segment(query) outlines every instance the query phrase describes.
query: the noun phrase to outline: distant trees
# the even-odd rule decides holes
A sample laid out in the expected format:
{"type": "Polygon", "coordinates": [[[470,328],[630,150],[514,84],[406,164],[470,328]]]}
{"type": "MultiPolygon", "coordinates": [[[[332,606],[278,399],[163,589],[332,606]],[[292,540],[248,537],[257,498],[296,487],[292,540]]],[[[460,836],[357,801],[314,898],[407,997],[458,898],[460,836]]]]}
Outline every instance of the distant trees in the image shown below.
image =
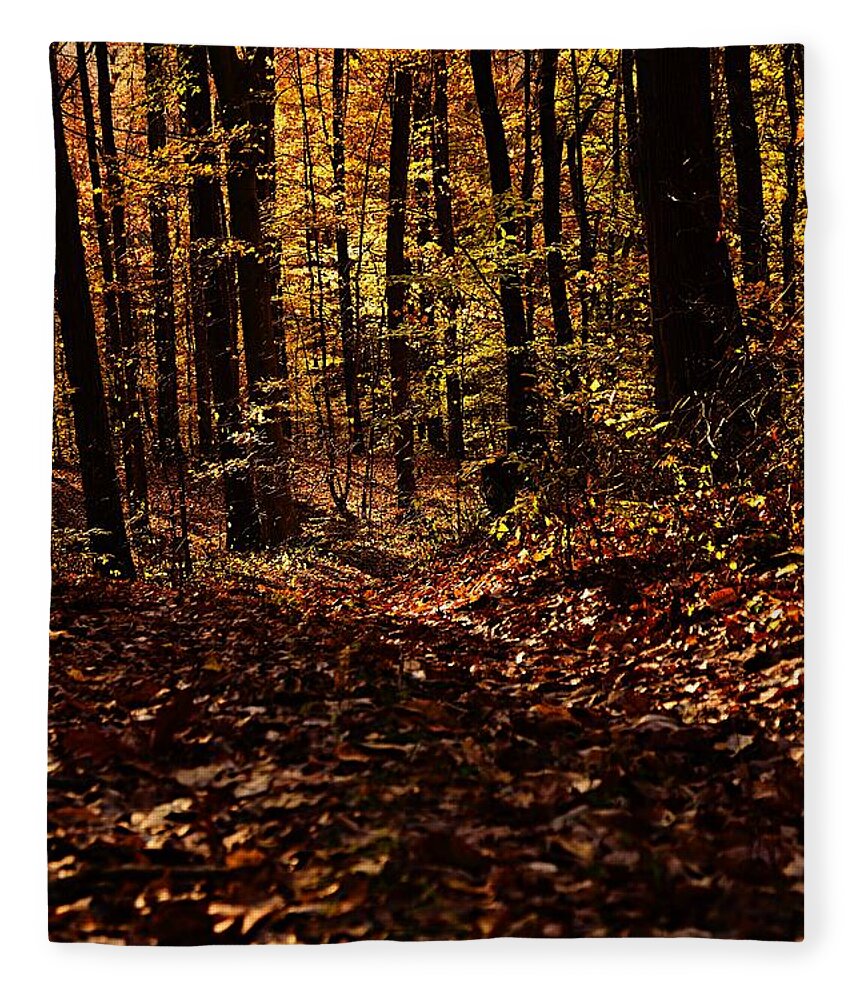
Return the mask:
{"type": "MultiPolygon", "coordinates": [[[[746,402],[770,380],[768,361],[794,334],[802,297],[802,48],[732,46],[710,59],[705,49],[398,53],[82,43],[56,48],[53,57],[69,127],[66,135],[83,268],[69,239],[58,250],[57,306],[70,380],[90,387],[69,397],[90,499],[111,493],[111,474],[91,456],[105,434],[121,469],[127,522],[143,556],[154,548],[167,516],[181,519],[185,567],[191,566],[186,501],[203,483],[218,482],[227,547],[241,552],[280,544],[296,533],[305,498],[324,483],[339,515],[372,518],[390,460],[400,512],[416,507],[417,471],[457,476],[458,488],[481,469],[485,505],[501,514],[551,466],[555,490],[584,491],[615,459],[599,450],[631,414],[649,412],[649,397],[679,434],[722,453],[729,424],[744,425],[742,447],[761,424],[746,402]],[[766,328],[780,309],[784,321],[773,337],[748,338],[744,329],[766,328]],[[90,319],[69,298],[73,284],[85,279],[90,319]],[[720,169],[736,199],[723,214],[720,169]],[[75,337],[92,321],[97,352],[75,337]],[[556,412],[558,425],[545,437],[546,414],[556,412]],[[711,93],[729,100],[714,115],[711,93]]],[[[123,509],[91,510],[115,536],[105,550],[123,573],[123,509]]],[[[65,457],[74,453],[64,396],[54,426],[65,457]]]]}
{"type": "MultiPolygon", "coordinates": [[[[153,266],[153,336],[157,364],[156,393],[158,441],[163,455],[175,460],[181,444],[178,399],[178,377],[176,361],[176,328],[171,250],[166,184],[159,175],[149,207],[149,216],[153,266]]],[[[159,158],[167,142],[166,93],[168,85],[164,46],[147,44],[144,48],[148,147],[154,171],[159,171],[159,158]]]]}
{"type": "Polygon", "coordinates": [[[114,274],[118,290],[118,358],[119,412],[121,424],[121,440],[127,492],[132,523],[143,528],[148,520],[148,481],[143,432],[142,407],[138,376],[139,358],[129,274],[129,257],[123,179],[120,171],[114,131],[112,97],[113,86],[106,43],[95,43],[97,87],[106,193],[108,198],[114,274]]]}
{"type": "Polygon", "coordinates": [[[345,49],[335,49],[333,56],[332,82],[333,104],[332,127],[332,160],[334,208],[336,220],[335,240],[336,244],[338,297],[343,357],[345,399],[351,446],[357,454],[364,451],[364,433],[361,412],[359,381],[359,355],[358,336],[351,284],[352,263],[349,248],[349,236],[346,212],[345,130],[347,109],[347,78],[348,61],[345,49]]]}
{"type": "Polygon", "coordinates": [[[531,344],[528,338],[518,258],[518,233],[516,205],[513,195],[507,142],[497,100],[492,67],[492,52],[488,50],[471,50],[469,56],[477,103],[483,129],[496,222],[495,244],[506,347],[506,389],[507,445],[509,451],[526,456],[538,447],[540,439],[540,422],[531,344]]]}
{"type": "Polygon", "coordinates": [[[56,251],[55,298],[70,393],[83,488],[89,546],[96,559],[96,567],[101,573],[134,579],[135,571],[124,521],[97,345],[95,322],[90,295],[77,201],[77,191],[67,151],[55,48],[50,53],[56,174],[56,251]]]}
{"type": "Polygon", "coordinates": [[[725,71],[728,93],[728,102],[733,154],[737,181],[738,223],[741,246],[742,274],[746,282],[765,282],[768,278],[766,229],[759,140],[751,83],[749,46],[728,46],[725,50],[725,71]]]}
{"type": "MultiPolygon", "coordinates": [[[[449,148],[448,97],[448,57],[444,51],[434,52],[432,57],[433,79],[432,171],[437,232],[442,253],[449,263],[454,259],[455,251],[449,148]]],[[[463,402],[463,391],[459,360],[457,319],[459,302],[457,290],[449,285],[443,295],[445,314],[444,347],[448,454],[460,462],[465,456],[463,402]]]]}

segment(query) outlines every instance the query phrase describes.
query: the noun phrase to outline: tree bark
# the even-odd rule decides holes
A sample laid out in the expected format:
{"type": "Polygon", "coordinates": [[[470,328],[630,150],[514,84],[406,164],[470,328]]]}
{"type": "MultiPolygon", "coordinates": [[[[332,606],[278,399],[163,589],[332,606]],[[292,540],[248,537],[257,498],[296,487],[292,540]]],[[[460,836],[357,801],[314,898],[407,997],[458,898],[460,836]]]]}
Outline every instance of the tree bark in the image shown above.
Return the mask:
{"type": "Polygon", "coordinates": [[[238,551],[258,548],[262,541],[260,524],[254,491],[250,458],[240,436],[243,429],[240,405],[240,392],[231,300],[233,286],[230,261],[224,253],[225,226],[222,193],[216,173],[217,154],[210,144],[212,124],[207,53],[203,46],[181,46],[179,51],[188,79],[185,110],[187,132],[197,143],[191,157],[192,175],[190,195],[191,243],[191,282],[196,299],[195,322],[204,336],[217,424],[217,444],[222,469],[227,520],[227,545],[238,551]]]}
{"type": "Polygon", "coordinates": [[[477,101],[485,140],[496,221],[496,240],[500,281],[500,294],[505,332],[507,387],[507,451],[523,454],[534,452],[540,446],[540,433],[534,369],[523,304],[521,279],[517,262],[518,247],[516,213],[512,189],[509,158],[503,124],[498,106],[492,71],[492,53],[488,50],[470,50],[470,62],[477,101]]]}
{"type": "Polygon", "coordinates": [[[656,366],[656,399],[659,407],[667,411],[693,394],[714,388],[725,366],[742,342],[743,332],[727,246],[722,231],[718,165],[715,151],[710,89],[710,69],[708,49],[637,50],[639,136],[643,203],[649,260],[652,324],[656,366]]]}
{"type": "Polygon", "coordinates": [[[741,243],[742,272],[744,281],[753,283],[768,281],[768,268],[765,215],[758,131],[750,77],[750,46],[726,46],[725,51],[725,71],[728,95],[728,104],[737,186],[738,223],[741,243]]]}
{"type": "Polygon", "coordinates": [[[282,390],[274,388],[281,376],[272,323],[271,268],[268,249],[263,238],[257,182],[261,143],[254,131],[255,80],[263,75],[257,64],[268,59],[268,50],[258,49],[241,58],[233,46],[213,46],[207,49],[218,96],[221,119],[230,133],[227,156],[227,189],[230,212],[230,233],[242,246],[237,258],[238,286],[249,397],[259,416],[259,442],[254,454],[261,539],[264,545],[278,545],[296,531],[296,515],[287,474],[286,448],[279,402],[282,390]]]}
{"type": "Polygon", "coordinates": [[[50,51],[56,174],[56,251],[55,296],[70,392],[83,489],[89,546],[95,558],[97,571],[134,580],[135,572],[124,521],[97,345],[95,323],[86,274],[86,264],[78,214],[77,193],[65,140],[55,46],[50,51]]]}
{"type": "MultiPolygon", "coordinates": [[[[450,171],[448,109],[448,69],[446,52],[441,51],[433,53],[433,72],[434,78],[432,147],[433,177],[436,223],[442,252],[450,260],[454,257],[455,249],[450,171]]],[[[458,298],[455,288],[448,288],[444,297],[447,318],[444,339],[447,423],[447,447],[449,456],[460,462],[465,456],[464,433],[463,397],[459,363],[457,330],[458,298]]]]}
{"type": "MultiPolygon", "coordinates": [[[[163,456],[176,459],[180,445],[180,432],[178,402],[178,381],[176,359],[176,330],[166,185],[158,181],[155,193],[150,201],[149,212],[153,261],[153,329],[157,368],[156,393],[158,440],[163,456]]],[[[166,145],[166,98],[167,86],[164,46],[147,44],[144,48],[147,101],[147,136],[152,169],[157,171],[159,155],[166,145]]]]}
{"type": "Polygon", "coordinates": [[[96,43],[97,83],[103,157],[110,213],[114,272],[118,288],[118,298],[121,398],[123,403],[121,440],[131,523],[143,527],[148,523],[147,474],[141,415],[141,397],[138,382],[138,359],[128,267],[128,248],[125,219],[124,187],[119,168],[113,123],[112,94],[113,87],[106,43],[96,43]]]}
{"type": "Polygon", "coordinates": [[[409,352],[407,340],[400,331],[404,312],[406,263],[404,250],[406,203],[409,159],[410,107],[412,88],[412,74],[406,67],[395,67],[393,72],[394,82],[391,109],[391,136],[388,207],[386,238],[386,301],[390,373],[392,385],[392,413],[394,424],[394,449],[398,506],[405,510],[411,506],[415,490],[414,463],[414,433],[409,386],[409,352]]]}

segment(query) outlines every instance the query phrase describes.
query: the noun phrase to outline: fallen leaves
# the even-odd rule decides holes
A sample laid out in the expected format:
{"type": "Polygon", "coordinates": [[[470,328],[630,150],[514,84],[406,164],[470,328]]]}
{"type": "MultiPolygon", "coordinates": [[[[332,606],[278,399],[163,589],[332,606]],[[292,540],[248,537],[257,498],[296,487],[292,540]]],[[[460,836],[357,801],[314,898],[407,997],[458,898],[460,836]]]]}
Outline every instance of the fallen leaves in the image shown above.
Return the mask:
{"type": "Polygon", "coordinates": [[[325,941],[389,937],[427,939],[513,934],[553,936],[625,934],[792,938],[802,934],[802,621],[795,573],[747,581],[747,586],[703,574],[685,581],[648,577],[632,562],[562,580],[541,561],[512,559],[501,549],[390,582],[326,584],[322,589],[267,591],[222,587],[179,595],[155,585],[66,580],[52,620],[50,815],[51,934],[54,939],[169,943],[325,941]]]}

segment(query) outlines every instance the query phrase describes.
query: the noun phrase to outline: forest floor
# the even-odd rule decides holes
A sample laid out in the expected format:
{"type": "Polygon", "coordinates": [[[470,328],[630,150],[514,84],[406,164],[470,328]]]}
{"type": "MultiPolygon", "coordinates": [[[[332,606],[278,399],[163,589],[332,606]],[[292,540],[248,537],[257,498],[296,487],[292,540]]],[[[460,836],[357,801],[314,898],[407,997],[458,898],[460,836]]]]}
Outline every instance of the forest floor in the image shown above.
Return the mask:
{"type": "MultiPolygon", "coordinates": [[[[165,944],[320,942],[381,938],[425,940],[498,936],[706,936],[792,940],[803,935],[802,573],[800,551],[749,557],[732,577],[724,565],[689,571],[629,552],[598,556],[582,549],[568,571],[519,544],[472,536],[419,560],[394,528],[383,541],[362,540],[354,525],[330,515],[317,518],[315,544],[283,561],[261,559],[245,573],[197,574],[180,588],[161,578],[112,583],[65,569],[55,570],[51,620],[49,803],[50,934],[53,940],[165,944]]],[[[74,486],[59,476],[54,497],[74,486]]]]}

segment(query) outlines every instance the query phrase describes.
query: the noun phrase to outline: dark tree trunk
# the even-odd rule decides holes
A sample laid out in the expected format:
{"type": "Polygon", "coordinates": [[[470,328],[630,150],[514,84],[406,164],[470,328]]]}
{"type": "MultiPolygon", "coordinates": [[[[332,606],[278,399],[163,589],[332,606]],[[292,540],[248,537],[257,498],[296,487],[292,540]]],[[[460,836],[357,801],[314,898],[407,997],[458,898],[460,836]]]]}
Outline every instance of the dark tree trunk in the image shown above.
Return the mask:
{"type": "Polygon", "coordinates": [[[556,344],[560,350],[558,361],[562,402],[559,420],[559,437],[567,448],[571,443],[572,425],[570,399],[577,383],[569,351],[573,336],[567,294],[564,262],[561,248],[562,220],[560,205],[562,142],[557,130],[555,100],[558,54],[557,50],[546,50],[542,53],[539,71],[539,117],[543,171],[543,194],[542,211],[547,273],[556,344]]]}
{"type": "Polygon", "coordinates": [[[406,265],[404,249],[406,204],[409,157],[410,109],[413,76],[408,69],[398,67],[393,70],[394,82],[391,110],[391,138],[388,209],[386,239],[386,301],[390,371],[392,384],[392,412],[394,423],[394,446],[398,507],[410,508],[415,490],[414,465],[414,436],[409,387],[409,350],[406,338],[399,332],[404,314],[406,265]]]}
{"type": "Polygon", "coordinates": [[[795,44],[782,46],[783,74],[788,120],[788,135],[784,156],[786,176],[786,193],[781,208],[783,304],[787,315],[792,316],[796,309],[797,298],[796,277],[795,236],[794,232],[799,190],[798,173],[799,156],[798,152],[799,132],[799,119],[796,86],[796,73],[802,77],[803,55],[802,46],[795,44]]]}
{"type": "Polygon", "coordinates": [[[533,54],[530,50],[523,50],[523,70],[524,140],[523,167],[521,181],[521,194],[523,206],[523,235],[525,255],[524,296],[527,340],[531,342],[534,337],[534,271],[533,264],[534,242],[534,218],[532,210],[532,201],[534,197],[535,165],[533,134],[533,98],[532,94],[533,54]]]}
{"type": "Polygon", "coordinates": [[[141,415],[142,403],[138,382],[138,360],[128,268],[128,249],[125,220],[124,187],[119,168],[113,125],[112,92],[113,86],[106,43],[95,43],[101,133],[107,194],[110,207],[111,230],[113,245],[113,268],[118,287],[118,312],[119,316],[121,399],[123,403],[121,440],[131,523],[144,527],[148,523],[147,475],[141,415]]]}
{"type": "Polygon", "coordinates": [[[51,48],[50,63],[52,86],[56,176],[56,253],[55,296],[71,399],[84,496],[89,545],[100,573],[134,579],[135,571],[124,522],[98,351],[94,318],[86,274],[86,266],[77,205],[77,193],[65,141],[55,47],[51,48]]]}
{"type": "MultiPolygon", "coordinates": [[[[215,444],[213,421],[212,377],[209,364],[205,316],[201,291],[194,283],[196,265],[194,247],[189,252],[188,296],[190,300],[191,340],[193,360],[195,407],[198,455],[206,459],[214,458],[215,444]]],[[[200,138],[190,124],[190,114],[195,112],[199,119],[205,110],[199,106],[202,100],[209,106],[208,79],[204,68],[204,78],[208,81],[204,96],[191,93],[199,81],[199,73],[195,76],[199,66],[191,60],[192,49],[188,46],[177,46],[177,54],[180,84],[181,126],[183,137],[191,143],[193,150],[189,157],[189,165],[193,167],[199,155],[200,138]]],[[[193,208],[193,199],[190,199],[190,213],[193,208]]]]}
{"type": "Polygon", "coordinates": [[[576,63],[576,52],[571,51],[571,61],[573,80],[573,132],[566,144],[567,159],[574,209],[580,236],[579,271],[578,285],[581,311],[581,332],[584,340],[588,338],[590,324],[591,296],[586,286],[586,273],[591,272],[594,265],[594,238],[588,213],[584,174],[583,149],[582,139],[587,126],[581,107],[582,87],[576,63]]]}
{"type": "MultiPolygon", "coordinates": [[[[156,395],[158,440],[163,456],[177,459],[180,446],[176,352],[176,330],[166,185],[159,183],[150,202],[149,212],[153,261],[153,328],[157,368],[156,395]]],[[[166,97],[168,84],[163,46],[146,44],[144,48],[147,101],[147,127],[148,145],[153,169],[158,170],[159,153],[166,145],[166,97]]]]}
{"type": "Polygon", "coordinates": [[[105,316],[105,341],[110,362],[108,376],[114,380],[113,401],[116,419],[121,433],[126,404],[121,394],[124,388],[121,367],[121,348],[119,310],[111,244],[110,223],[105,206],[98,153],[94,114],[85,43],[77,43],[76,50],[88,162],[92,191],[93,209],[103,282],[103,297],[105,316]]]}
{"type": "Polygon", "coordinates": [[[231,264],[223,249],[225,234],[223,201],[220,185],[214,170],[218,162],[215,151],[206,145],[212,130],[207,54],[203,46],[183,46],[178,49],[188,78],[185,109],[187,132],[198,142],[192,156],[192,177],[190,195],[191,244],[191,283],[197,302],[195,320],[204,336],[216,415],[219,457],[222,465],[227,519],[227,544],[230,549],[247,550],[259,547],[262,539],[249,456],[239,437],[243,428],[240,405],[240,392],[231,300],[233,285],[231,264]]]}
{"type": "MultiPolygon", "coordinates": [[[[433,53],[433,74],[434,80],[432,150],[433,182],[437,229],[442,252],[450,260],[454,257],[455,250],[450,173],[448,112],[448,69],[446,52],[441,51],[433,53]]],[[[451,288],[444,295],[445,309],[447,314],[444,338],[447,423],[447,448],[449,456],[460,462],[465,457],[462,388],[459,365],[457,331],[458,296],[455,289],[451,288]]]]}
{"type": "Polygon", "coordinates": [[[640,182],[639,149],[639,131],[636,92],[634,78],[634,49],[623,49],[621,55],[621,66],[623,101],[626,138],[627,165],[634,206],[638,215],[642,217],[642,208],[640,182]]]}
{"type": "Polygon", "coordinates": [[[656,397],[659,408],[666,410],[695,393],[712,389],[735,348],[741,345],[743,333],[726,242],[722,233],[718,164],[715,151],[710,89],[710,69],[708,49],[636,50],[642,195],[649,259],[652,322],[656,365],[656,397]]]}
{"type": "Polygon", "coordinates": [[[345,77],[346,49],[334,49],[332,80],[333,98],[332,149],[333,183],[337,264],[338,295],[343,357],[344,385],[351,446],[358,455],[364,451],[364,438],[360,402],[359,377],[359,350],[351,286],[351,260],[349,250],[346,208],[345,127],[347,108],[347,91],[345,77]]]}
{"type": "Polygon", "coordinates": [[[737,180],[737,199],[743,278],[745,282],[767,282],[768,268],[764,202],[758,132],[750,76],[750,46],[728,46],[725,50],[725,70],[734,162],[737,180]]]}
{"type": "Polygon", "coordinates": [[[477,102],[483,128],[496,216],[496,240],[500,281],[500,291],[506,346],[507,394],[507,447],[509,451],[528,454],[540,446],[540,432],[533,360],[531,356],[531,344],[528,340],[519,269],[517,263],[517,225],[506,139],[497,101],[492,71],[492,53],[488,50],[471,50],[470,61],[477,102]]]}
{"type": "MultiPolygon", "coordinates": [[[[262,209],[272,213],[275,207],[277,179],[277,168],[275,156],[275,125],[276,103],[275,74],[275,50],[271,47],[258,47],[252,64],[253,78],[249,104],[249,111],[255,134],[258,155],[257,166],[257,197],[262,209]]],[[[280,377],[288,385],[288,378],[282,297],[281,258],[281,240],[270,237],[267,241],[269,248],[268,260],[270,273],[269,279],[272,298],[270,311],[272,332],[275,345],[280,377]]],[[[293,434],[288,398],[283,407],[280,418],[281,428],[284,437],[288,442],[293,434]]]]}
{"type": "Polygon", "coordinates": [[[560,203],[562,143],[557,130],[555,107],[555,95],[558,54],[557,50],[547,50],[542,53],[539,75],[539,117],[543,174],[543,193],[542,212],[548,282],[556,342],[560,345],[569,345],[574,338],[569,311],[565,277],[565,270],[561,247],[562,223],[560,203]]]}
{"type": "Polygon", "coordinates": [[[262,74],[255,64],[268,59],[268,50],[257,49],[242,59],[233,46],[209,47],[209,59],[218,96],[221,119],[231,134],[228,146],[227,188],[230,212],[230,234],[243,245],[237,256],[238,285],[249,398],[258,411],[260,440],[254,456],[262,543],[275,546],[295,532],[296,523],[295,510],[286,471],[286,447],[279,404],[280,389],[273,389],[281,374],[272,326],[271,266],[263,237],[257,188],[257,173],[260,160],[258,137],[254,132],[253,111],[256,97],[254,83],[262,74]]]}

